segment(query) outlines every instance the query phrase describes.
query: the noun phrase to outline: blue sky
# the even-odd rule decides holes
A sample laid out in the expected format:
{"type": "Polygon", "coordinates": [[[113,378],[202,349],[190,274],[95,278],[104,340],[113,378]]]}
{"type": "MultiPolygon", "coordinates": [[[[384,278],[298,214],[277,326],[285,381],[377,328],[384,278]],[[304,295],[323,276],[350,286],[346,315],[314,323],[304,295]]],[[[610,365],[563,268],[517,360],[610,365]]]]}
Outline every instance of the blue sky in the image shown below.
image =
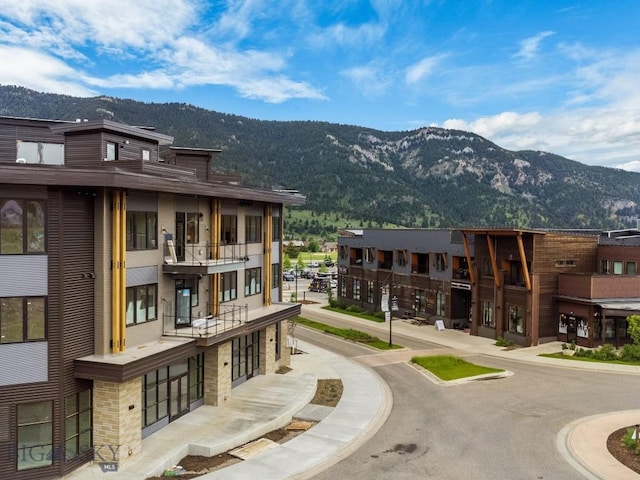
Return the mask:
{"type": "Polygon", "coordinates": [[[106,95],[149,102],[185,102],[208,109],[266,120],[316,120],[364,126],[387,131],[410,130],[430,125],[473,131],[508,149],[533,149],[553,152],[584,163],[640,171],[640,0],[415,0],[327,0],[269,1],[247,0],[0,0],[0,84],[25,86],[34,90],[80,96],[106,95]]]}

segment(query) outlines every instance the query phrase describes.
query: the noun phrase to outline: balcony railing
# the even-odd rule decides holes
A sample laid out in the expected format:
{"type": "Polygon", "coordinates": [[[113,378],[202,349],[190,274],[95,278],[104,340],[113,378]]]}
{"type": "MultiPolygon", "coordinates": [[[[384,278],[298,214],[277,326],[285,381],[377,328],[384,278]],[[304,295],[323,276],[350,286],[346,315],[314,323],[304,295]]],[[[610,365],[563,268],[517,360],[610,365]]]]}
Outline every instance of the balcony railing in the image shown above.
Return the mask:
{"type": "Polygon", "coordinates": [[[174,274],[195,273],[207,275],[224,271],[221,267],[228,265],[236,265],[249,261],[246,244],[211,244],[207,243],[201,244],[197,244],[175,245],[170,242],[164,242],[163,247],[163,253],[164,257],[163,268],[164,273],[174,274]]]}
{"type": "Polygon", "coordinates": [[[222,334],[226,331],[240,327],[248,321],[248,306],[228,305],[220,305],[220,314],[215,316],[211,315],[191,319],[189,324],[181,325],[176,325],[176,315],[165,314],[163,322],[163,334],[169,336],[179,336],[195,338],[211,337],[222,334]]]}

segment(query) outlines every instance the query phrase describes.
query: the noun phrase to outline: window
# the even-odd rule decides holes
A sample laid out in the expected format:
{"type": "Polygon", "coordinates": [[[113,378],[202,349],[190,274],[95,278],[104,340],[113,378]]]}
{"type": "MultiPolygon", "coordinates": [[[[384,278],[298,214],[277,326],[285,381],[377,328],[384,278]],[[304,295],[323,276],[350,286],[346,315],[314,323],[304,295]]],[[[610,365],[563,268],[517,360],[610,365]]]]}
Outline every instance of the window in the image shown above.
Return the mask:
{"type": "Polygon", "coordinates": [[[231,272],[222,273],[220,274],[221,296],[221,302],[231,301],[237,299],[237,274],[236,270],[231,272]]]}
{"type": "Polygon", "coordinates": [[[17,405],[17,470],[23,470],[52,465],[53,454],[51,455],[53,450],[52,401],[40,401],[31,403],[21,404],[17,405]]]}
{"type": "Polygon", "coordinates": [[[150,150],[146,148],[142,148],[141,152],[142,160],[145,161],[150,161],[150,150]]]}
{"type": "Polygon", "coordinates": [[[375,258],[375,249],[372,247],[368,247],[364,249],[364,253],[365,261],[368,263],[373,263],[373,262],[375,258]]]}
{"type": "Polygon", "coordinates": [[[483,258],[482,261],[482,275],[485,276],[493,276],[493,267],[490,258],[483,258]]]}
{"type": "Polygon", "coordinates": [[[127,250],[148,250],[157,248],[157,212],[127,212],[126,231],[127,250]]]}
{"type": "Polygon", "coordinates": [[[106,142],[106,155],[105,160],[109,161],[113,161],[118,160],[118,145],[114,142],[106,142]]]}
{"type": "Polygon", "coordinates": [[[482,326],[490,328],[495,328],[495,324],[494,311],[492,302],[487,301],[483,301],[482,306],[482,326]]]}
{"type": "Polygon", "coordinates": [[[280,280],[282,275],[281,272],[281,265],[279,264],[272,264],[272,270],[271,268],[272,275],[271,284],[271,288],[278,288],[280,285],[280,280]]]}
{"type": "Polygon", "coordinates": [[[44,340],[46,339],[46,304],[45,297],[5,297],[0,299],[0,343],[15,343],[44,340]]]}
{"type": "Polygon", "coordinates": [[[226,244],[237,244],[237,215],[221,215],[221,243],[226,244]]]}
{"type": "Polygon", "coordinates": [[[200,399],[204,398],[204,353],[201,353],[190,358],[189,359],[189,402],[193,402],[200,399]]]}
{"type": "Polygon", "coordinates": [[[435,253],[434,266],[437,272],[438,271],[445,271],[447,267],[446,257],[446,253],[435,253]]]}
{"type": "Polygon", "coordinates": [[[508,329],[510,333],[524,334],[524,318],[521,306],[513,305],[508,306],[508,316],[509,322],[508,329]]]}
{"type": "Polygon", "coordinates": [[[262,243],[262,218],[259,216],[245,216],[245,243],[262,243]]]}
{"type": "Polygon", "coordinates": [[[239,337],[232,340],[232,382],[246,376],[260,369],[260,332],[258,331],[251,334],[239,337]]]}
{"type": "Polygon", "coordinates": [[[168,416],[169,391],[168,390],[169,368],[165,367],[144,375],[142,381],[142,412],[141,419],[142,427],[148,426],[168,416]]]}
{"type": "Polygon", "coordinates": [[[636,267],[636,262],[626,262],[626,274],[629,275],[636,275],[637,272],[636,267]]]}
{"type": "Polygon", "coordinates": [[[150,284],[126,288],[126,326],[144,323],[157,319],[157,284],[150,284]]]}
{"type": "Polygon", "coordinates": [[[367,303],[372,304],[374,303],[374,282],[372,281],[366,281],[367,301],[367,303]]]}
{"type": "Polygon", "coordinates": [[[353,287],[352,298],[355,300],[360,300],[361,298],[361,284],[359,279],[353,279],[353,287]]]}
{"type": "Polygon", "coordinates": [[[574,260],[569,260],[565,259],[563,260],[556,260],[555,263],[555,267],[576,267],[578,261],[574,260]]]}
{"type": "Polygon", "coordinates": [[[281,226],[280,217],[272,217],[272,241],[277,242],[281,241],[281,226]]]}
{"type": "Polygon", "coordinates": [[[191,297],[190,304],[191,307],[197,307],[199,304],[199,279],[195,278],[189,278],[185,279],[180,279],[176,280],[176,291],[178,290],[189,289],[191,293],[191,297]]]}
{"type": "Polygon", "coordinates": [[[610,274],[611,272],[611,266],[609,260],[602,260],[601,263],[601,273],[604,274],[610,274]]]}
{"type": "Polygon", "coordinates": [[[45,233],[46,209],[46,202],[38,200],[0,199],[0,254],[18,254],[45,253],[46,243],[45,233]]]}
{"type": "Polygon", "coordinates": [[[245,269],[245,296],[255,295],[261,293],[261,269],[259,266],[258,268],[245,269]]]}
{"type": "Polygon", "coordinates": [[[436,293],[436,315],[445,316],[446,298],[444,293],[439,291],[437,292],[436,293]]]}
{"type": "Polygon", "coordinates": [[[199,244],[199,213],[188,212],[190,213],[186,213],[186,244],[199,244]]]}
{"type": "Polygon", "coordinates": [[[278,360],[281,358],[281,338],[282,322],[277,322],[275,325],[275,359],[278,360]]]}
{"type": "Polygon", "coordinates": [[[17,140],[17,159],[25,159],[19,163],[54,165],[64,165],[64,145],[62,144],[35,142],[28,142],[17,140]]]}
{"type": "Polygon", "coordinates": [[[615,275],[621,275],[623,272],[623,262],[619,261],[614,261],[613,264],[613,272],[611,272],[615,275]]]}
{"type": "Polygon", "coordinates": [[[69,395],[65,399],[65,459],[69,460],[92,449],[92,405],[91,390],[89,389],[76,394],[69,395]]]}
{"type": "Polygon", "coordinates": [[[406,266],[407,262],[407,250],[396,250],[396,260],[398,265],[401,266],[406,266]]]}
{"type": "Polygon", "coordinates": [[[349,250],[348,246],[344,245],[339,245],[339,258],[344,259],[348,258],[348,254],[349,250]]]}
{"type": "Polygon", "coordinates": [[[339,285],[340,291],[339,295],[344,298],[347,294],[347,285],[346,278],[342,277],[339,277],[339,285]]]}

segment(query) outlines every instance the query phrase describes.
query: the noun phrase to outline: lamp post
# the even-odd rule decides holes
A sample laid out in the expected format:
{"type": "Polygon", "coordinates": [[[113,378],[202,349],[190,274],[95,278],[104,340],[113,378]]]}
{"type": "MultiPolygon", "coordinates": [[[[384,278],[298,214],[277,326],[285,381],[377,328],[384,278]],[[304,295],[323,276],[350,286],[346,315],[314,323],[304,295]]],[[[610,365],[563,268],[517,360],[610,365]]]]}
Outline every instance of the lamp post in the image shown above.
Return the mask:
{"type": "Polygon", "coordinates": [[[297,304],[298,302],[298,276],[299,268],[297,263],[295,266],[295,274],[294,272],[295,278],[295,300],[297,304]]]}

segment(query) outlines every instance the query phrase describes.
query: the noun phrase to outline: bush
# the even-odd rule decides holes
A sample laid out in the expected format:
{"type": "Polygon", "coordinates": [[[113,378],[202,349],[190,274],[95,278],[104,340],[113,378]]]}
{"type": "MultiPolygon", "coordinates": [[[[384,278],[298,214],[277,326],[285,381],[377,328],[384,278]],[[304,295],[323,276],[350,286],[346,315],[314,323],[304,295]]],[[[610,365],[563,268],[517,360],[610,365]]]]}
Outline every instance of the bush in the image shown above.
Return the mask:
{"type": "Polygon", "coordinates": [[[636,344],[625,344],[620,351],[619,355],[620,359],[626,362],[640,362],[640,345],[636,344]]]}
{"type": "Polygon", "coordinates": [[[513,344],[513,342],[502,337],[498,337],[495,344],[497,346],[505,347],[512,346],[513,344]]]}
{"type": "Polygon", "coordinates": [[[619,355],[615,347],[611,344],[603,344],[599,349],[595,350],[593,354],[593,358],[606,361],[615,360],[619,359],[619,355]]]}
{"type": "Polygon", "coordinates": [[[384,321],[385,317],[385,312],[376,312],[372,315],[376,318],[383,319],[384,321]]]}
{"type": "Polygon", "coordinates": [[[339,303],[338,301],[334,299],[330,299],[328,303],[331,308],[341,308],[339,307],[339,303]]]}
{"type": "Polygon", "coordinates": [[[363,308],[358,305],[349,305],[345,310],[350,312],[357,313],[363,313],[363,308]]]}
{"type": "Polygon", "coordinates": [[[593,350],[587,349],[581,347],[576,350],[575,356],[578,357],[593,358],[594,356],[594,352],[593,350]]]}
{"type": "MultiPolygon", "coordinates": [[[[625,434],[622,439],[622,443],[623,443],[625,447],[633,451],[637,454],[640,454],[640,448],[638,448],[638,442],[632,438],[635,430],[635,428],[628,428],[625,434]]],[[[640,436],[640,431],[635,434],[640,436]]]]}

